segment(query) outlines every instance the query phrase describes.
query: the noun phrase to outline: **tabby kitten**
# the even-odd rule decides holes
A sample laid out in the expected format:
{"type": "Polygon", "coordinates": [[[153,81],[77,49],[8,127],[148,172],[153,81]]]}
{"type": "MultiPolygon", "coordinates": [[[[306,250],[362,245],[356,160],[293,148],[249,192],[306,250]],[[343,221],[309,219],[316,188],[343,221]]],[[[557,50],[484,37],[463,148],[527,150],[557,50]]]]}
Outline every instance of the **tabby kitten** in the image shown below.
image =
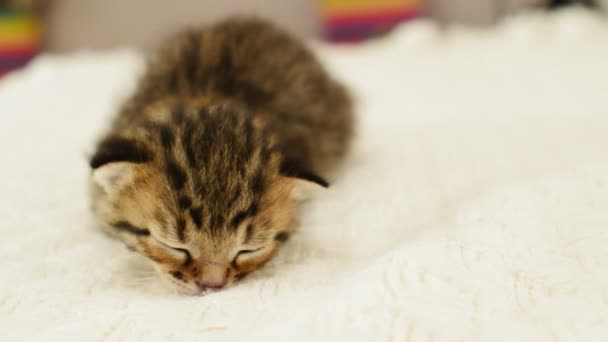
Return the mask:
{"type": "Polygon", "coordinates": [[[271,24],[254,18],[232,18],[210,27],[186,31],[169,40],[150,62],[134,94],[123,107],[107,135],[100,141],[90,161],[93,209],[108,230],[124,241],[127,246],[151,259],[162,277],[184,293],[203,294],[231,284],[260,267],[272,257],[295,227],[298,200],[307,198],[315,189],[329,186],[323,178],[346,153],[353,128],[350,99],[344,88],[332,80],[316,59],[302,44],[271,24]]]}

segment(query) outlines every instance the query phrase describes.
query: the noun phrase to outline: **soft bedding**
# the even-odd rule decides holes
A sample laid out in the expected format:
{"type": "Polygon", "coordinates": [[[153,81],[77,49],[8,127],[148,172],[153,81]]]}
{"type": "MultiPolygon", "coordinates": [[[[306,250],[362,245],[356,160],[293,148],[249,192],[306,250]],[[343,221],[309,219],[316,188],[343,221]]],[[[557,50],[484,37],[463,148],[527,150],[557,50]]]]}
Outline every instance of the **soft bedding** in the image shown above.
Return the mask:
{"type": "Polygon", "coordinates": [[[121,101],[129,94],[143,65],[143,56],[135,51],[82,52],[68,56],[41,56],[23,71],[0,80],[0,341],[467,341],[608,341],[608,24],[605,19],[577,9],[553,15],[535,14],[512,18],[495,29],[440,28],[424,20],[405,25],[386,38],[362,46],[338,47],[312,44],[334,75],[348,84],[357,98],[358,132],[351,156],[329,190],[304,206],[300,230],[268,267],[234,287],[202,298],[170,294],[157,281],[148,262],[98,231],[89,211],[87,193],[87,153],[121,101]]]}

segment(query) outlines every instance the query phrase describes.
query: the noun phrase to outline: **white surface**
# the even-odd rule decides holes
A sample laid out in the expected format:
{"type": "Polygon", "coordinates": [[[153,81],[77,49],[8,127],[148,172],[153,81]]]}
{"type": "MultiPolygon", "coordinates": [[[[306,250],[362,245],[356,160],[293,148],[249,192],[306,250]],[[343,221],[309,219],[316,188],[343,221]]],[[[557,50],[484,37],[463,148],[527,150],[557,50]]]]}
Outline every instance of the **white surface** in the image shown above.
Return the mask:
{"type": "Polygon", "coordinates": [[[553,18],[531,17],[514,19],[495,31],[454,30],[444,34],[424,21],[402,29],[387,39],[361,48],[321,49],[320,53],[337,76],[349,83],[359,97],[360,129],[353,154],[342,177],[328,193],[305,208],[301,230],[268,267],[236,287],[205,297],[183,297],[166,294],[150,274],[145,260],[93,229],[84,183],[88,172],[84,154],[130,88],[141,65],[140,56],[129,52],[39,58],[28,70],[0,82],[0,154],[2,161],[0,188],[0,340],[7,341],[167,341],[248,341],[252,340],[319,341],[608,341],[608,43],[608,25],[581,12],[567,12],[553,18]]]}

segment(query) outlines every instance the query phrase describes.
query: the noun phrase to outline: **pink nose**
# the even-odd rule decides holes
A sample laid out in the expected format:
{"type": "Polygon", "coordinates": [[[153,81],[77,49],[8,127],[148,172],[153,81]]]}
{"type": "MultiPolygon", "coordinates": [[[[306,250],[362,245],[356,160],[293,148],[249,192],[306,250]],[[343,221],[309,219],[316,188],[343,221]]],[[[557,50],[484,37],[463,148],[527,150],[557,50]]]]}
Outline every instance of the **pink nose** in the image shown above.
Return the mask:
{"type": "Polygon", "coordinates": [[[202,290],[207,289],[219,289],[225,286],[227,281],[227,275],[226,268],[222,266],[218,265],[208,265],[204,267],[201,275],[196,282],[197,286],[202,290]]]}

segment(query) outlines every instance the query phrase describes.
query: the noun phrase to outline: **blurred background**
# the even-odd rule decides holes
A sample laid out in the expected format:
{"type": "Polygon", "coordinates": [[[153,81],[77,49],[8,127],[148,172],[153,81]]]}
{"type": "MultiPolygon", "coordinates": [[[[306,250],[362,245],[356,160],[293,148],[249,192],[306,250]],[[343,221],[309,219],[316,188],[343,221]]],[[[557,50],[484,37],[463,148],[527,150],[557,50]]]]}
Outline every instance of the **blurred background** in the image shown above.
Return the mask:
{"type": "Polygon", "coordinates": [[[534,10],[552,10],[571,5],[586,6],[593,10],[602,11],[608,8],[608,0],[341,0],[176,0],[172,1],[160,0],[0,0],[0,75],[22,67],[37,54],[46,51],[62,53],[83,49],[105,49],[129,46],[147,50],[152,49],[165,37],[183,26],[211,22],[232,14],[253,14],[276,21],[296,35],[303,38],[318,38],[334,43],[356,43],[382,35],[398,24],[423,17],[432,19],[444,25],[455,25],[490,26],[499,22],[502,17],[519,11],[534,10]]]}

